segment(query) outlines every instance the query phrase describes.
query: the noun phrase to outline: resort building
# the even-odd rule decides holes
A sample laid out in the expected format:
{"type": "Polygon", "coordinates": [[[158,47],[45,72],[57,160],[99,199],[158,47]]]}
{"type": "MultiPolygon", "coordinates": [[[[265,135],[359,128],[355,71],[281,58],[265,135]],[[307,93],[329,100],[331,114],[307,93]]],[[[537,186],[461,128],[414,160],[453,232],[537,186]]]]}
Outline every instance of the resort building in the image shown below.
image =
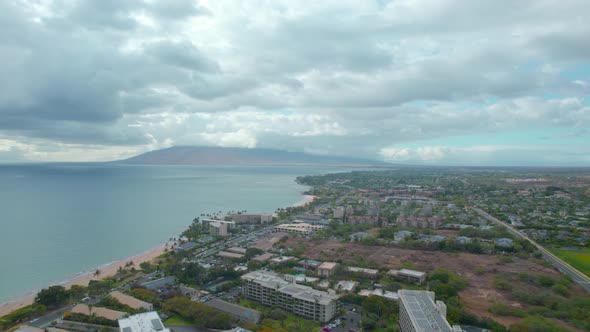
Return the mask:
{"type": "Polygon", "coordinates": [[[243,214],[237,213],[239,214],[230,214],[226,216],[236,223],[267,223],[272,222],[272,220],[273,216],[269,214],[243,214]]]}
{"type": "Polygon", "coordinates": [[[290,233],[306,235],[316,231],[318,231],[324,228],[325,226],[306,223],[295,223],[291,224],[283,224],[275,226],[275,232],[286,232],[290,233]]]}
{"type": "Polygon", "coordinates": [[[213,221],[209,222],[209,233],[210,235],[215,237],[219,236],[220,237],[224,237],[228,235],[228,224],[219,222],[220,221],[213,221]]]}
{"type": "Polygon", "coordinates": [[[332,262],[325,262],[318,266],[317,271],[318,275],[322,277],[327,277],[332,276],[335,272],[336,268],[338,265],[338,263],[332,262]]]}
{"type": "Polygon", "coordinates": [[[407,269],[403,269],[399,270],[392,269],[387,272],[387,275],[409,282],[418,284],[422,284],[425,281],[426,277],[426,273],[424,272],[407,269]]]}
{"type": "Polygon", "coordinates": [[[446,319],[446,305],[441,301],[435,301],[435,293],[430,291],[412,290],[402,289],[398,291],[400,307],[399,312],[399,327],[402,332],[460,332],[463,330],[458,326],[451,326],[446,319]]]}
{"type": "Polygon", "coordinates": [[[78,304],[74,306],[70,312],[72,314],[79,314],[89,316],[94,316],[103,318],[109,320],[116,321],[128,315],[126,312],[117,311],[101,307],[93,307],[91,308],[85,304],[78,304]]]}
{"type": "Polygon", "coordinates": [[[153,310],[153,305],[150,303],[145,302],[131,296],[125,294],[118,291],[114,291],[109,294],[112,298],[114,298],[115,299],[122,304],[129,306],[130,308],[137,309],[143,309],[149,311],[153,310]]]}
{"type": "Polygon", "coordinates": [[[307,286],[300,285],[288,282],[278,274],[270,271],[259,270],[240,276],[244,282],[242,291],[245,297],[262,303],[267,306],[280,308],[287,311],[308,319],[324,322],[330,321],[337,314],[338,308],[338,296],[334,293],[319,291],[307,286]]]}
{"type": "Polygon", "coordinates": [[[163,323],[158,315],[156,311],[152,311],[131,316],[127,318],[118,320],[120,332],[170,332],[170,329],[164,327],[163,323]]]}

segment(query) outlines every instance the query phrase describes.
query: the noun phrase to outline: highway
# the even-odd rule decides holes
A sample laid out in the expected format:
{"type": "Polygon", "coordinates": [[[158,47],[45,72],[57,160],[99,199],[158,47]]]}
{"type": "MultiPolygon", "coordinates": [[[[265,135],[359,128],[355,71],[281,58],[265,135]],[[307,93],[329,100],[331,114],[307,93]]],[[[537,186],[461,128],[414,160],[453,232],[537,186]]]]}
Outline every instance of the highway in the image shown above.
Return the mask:
{"type": "Polygon", "coordinates": [[[472,209],[480,215],[488,220],[505,227],[510,233],[519,238],[525,239],[535,246],[541,253],[544,259],[546,260],[556,267],[561,272],[569,276],[577,283],[585,289],[590,292],[590,278],[558,257],[553,254],[530,238],[508,224],[490,215],[486,212],[478,208],[472,207],[472,209]]]}

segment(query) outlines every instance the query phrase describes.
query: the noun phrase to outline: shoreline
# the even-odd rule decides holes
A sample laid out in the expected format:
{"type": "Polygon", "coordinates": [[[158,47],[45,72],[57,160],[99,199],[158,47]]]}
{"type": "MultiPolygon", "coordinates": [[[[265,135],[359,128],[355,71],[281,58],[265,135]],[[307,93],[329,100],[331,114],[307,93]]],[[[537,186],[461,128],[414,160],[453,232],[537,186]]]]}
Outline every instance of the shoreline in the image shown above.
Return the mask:
{"type": "MultiPolygon", "coordinates": [[[[93,271],[84,273],[73,277],[65,281],[49,285],[47,287],[58,285],[64,286],[67,289],[74,285],[87,286],[91,280],[99,280],[116,275],[118,268],[120,267],[124,267],[127,262],[132,261],[137,269],[140,263],[153,261],[157,257],[164,253],[165,243],[142,253],[117,261],[99,266],[95,269],[100,271],[100,276],[95,276],[93,271]]],[[[16,298],[0,304],[0,317],[8,314],[25,306],[32,304],[37,293],[16,298]]]]}
{"type": "Polygon", "coordinates": [[[299,201],[291,206],[292,207],[299,207],[304,206],[314,201],[317,197],[318,196],[302,194],[303,198],[299,201]]]}
{"type": "MultiPolygon", "coordinates": [[[[144,252],[115,262],[107,263],[97,267],[91,271],[82,273],[62,282],[50,284],[46,287],[57,285],[63,286],[67,289],[74,285],[87,286],[91,280],[100,280],[115,275],[119,267],[124,267],[127,262],[132,261],[137,269],[142,262],[151,262],[157,257],[164,253],[164,249],[167,244],[163,244],[144,252]],[[94,270],[100,270],[100,276],[94,276],[94,270]]],[[[33,304],[36,293],[40,290],[36,290],[34,294],[30,294],[24,295],[0,304],[0,317],[8,314],[25,306],[33,304]]],[[[291,205],[291,207],[297,207],[304,206],[314,201],[317,197],[313,195],[302,194],[301,200],[291,205]]]]}

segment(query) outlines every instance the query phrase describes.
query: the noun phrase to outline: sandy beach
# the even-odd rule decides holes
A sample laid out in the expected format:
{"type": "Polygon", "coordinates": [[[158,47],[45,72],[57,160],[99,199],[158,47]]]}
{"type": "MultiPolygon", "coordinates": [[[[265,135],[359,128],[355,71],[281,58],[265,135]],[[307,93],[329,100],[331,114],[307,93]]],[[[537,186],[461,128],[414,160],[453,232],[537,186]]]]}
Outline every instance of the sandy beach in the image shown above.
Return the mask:
{"type": "Polygon", "coordinates": [[[292,207],[304,206],[305,205],[312,202],[316,199],[316,196],[312,195],[303,195],[303,198],[298,202],[292,205],[292,207]]]}
{"type": "MultiPolygon", "coordinates": [[[[98,280],[115,275],[119,267],[124,267],[127,262],[132,261],[138,269],[139,264],[143,262],[148,262],[153,260],[164,252],[165,245],[163,245],[141,254],[124,259],[114,263],[102,266],[97,268],[100,272],[99,276],[95,276],[93,271],[76,277],[75,277],[68,281],[60,284],[61,285],[67,288],[71,287],[73,285],[78,285],[87,286],[91,280],[98,280]]],[[[30,295],[12,301],[0,304],[0,317],[20,308],[33,303],[35,295],[30,295]]]]}

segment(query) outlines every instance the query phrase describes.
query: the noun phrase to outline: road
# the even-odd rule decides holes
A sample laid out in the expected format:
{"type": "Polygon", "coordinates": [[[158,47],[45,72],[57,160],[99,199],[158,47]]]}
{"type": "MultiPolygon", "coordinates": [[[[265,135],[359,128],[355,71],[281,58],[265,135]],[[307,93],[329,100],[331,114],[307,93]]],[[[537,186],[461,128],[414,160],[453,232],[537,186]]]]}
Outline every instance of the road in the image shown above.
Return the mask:
{"type": "Polygon", "coordinates": [[[543,258],[555,266],[558,270],[572,278],[577,283],[585,289],[590,292],[590,278],[561,259],[553,254],[530,238],[508,224],[490,215],[486,212],[478,208],[472,207],[473,210],[483,217],[495,223],[503,226],[511,233],[515,236],[527,240],[532,244],[540,251],[543,256],[543,258]]]}
{"type": "Polygon", "coordinates": [[[74,306],[75,305],[72,305],[65,307],[44,315],[29,323],[27,324],[29,325],[40,328],[44,328],[50,325],[52,321],[54,321],[62,318],[64,312],[71,310],[74,306]]]}

